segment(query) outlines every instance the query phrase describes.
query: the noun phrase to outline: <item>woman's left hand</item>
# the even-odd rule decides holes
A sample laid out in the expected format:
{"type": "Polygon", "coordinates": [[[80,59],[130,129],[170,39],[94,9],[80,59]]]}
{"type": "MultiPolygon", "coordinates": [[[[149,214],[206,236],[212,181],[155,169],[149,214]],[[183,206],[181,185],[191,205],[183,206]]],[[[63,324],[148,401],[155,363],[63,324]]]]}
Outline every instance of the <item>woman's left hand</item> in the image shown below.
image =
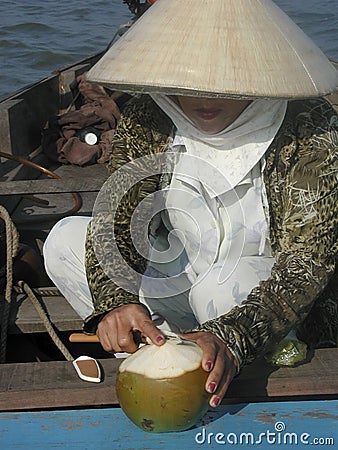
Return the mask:
{"type": "Polygon", "coordinates": [[[220,340],[217,336],[209,332],[196,332],[192,333],[183,334],[182,337],[199,345],[203,351],[202,367],[209,375],[206,384],[206,391],[213,394],[209,402],[212,407],[218,406],[222,400],[227,390],[229,385],[237,371],[237,363],[233,355],[228,348],[225,343],[220,340]]]}

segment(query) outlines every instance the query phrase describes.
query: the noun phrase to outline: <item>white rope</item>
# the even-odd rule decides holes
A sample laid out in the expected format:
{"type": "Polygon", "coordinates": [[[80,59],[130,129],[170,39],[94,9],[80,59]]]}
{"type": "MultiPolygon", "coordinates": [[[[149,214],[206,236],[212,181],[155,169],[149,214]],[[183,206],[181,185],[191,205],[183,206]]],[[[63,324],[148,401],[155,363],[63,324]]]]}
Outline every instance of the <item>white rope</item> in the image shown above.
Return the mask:
{"type": "Polygon", "coordinates": [[[0,204],[0,219],[4,220],[6,235],[6,284],[4,301],[2,308],[0,346],[0,362],[3,363],[6,361],[7,340],[8,324],[10,315],[10,311],[12,299],[13,279],[13,259],[17,254],[19,243],[19,235],[6,209],[0,204]]]}

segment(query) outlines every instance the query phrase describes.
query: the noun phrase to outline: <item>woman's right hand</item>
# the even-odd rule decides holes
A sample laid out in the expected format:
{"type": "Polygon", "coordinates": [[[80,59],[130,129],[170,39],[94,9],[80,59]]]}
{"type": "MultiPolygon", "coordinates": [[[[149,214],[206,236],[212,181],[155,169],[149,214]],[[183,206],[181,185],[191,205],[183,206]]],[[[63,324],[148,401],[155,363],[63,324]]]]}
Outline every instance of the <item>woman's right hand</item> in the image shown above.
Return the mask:
{"type": "Polygon", "coordinates": [[[104,350],[108,352],[124,352],[133,353],[138,349],[140,341],[145,343],[147,337],[156,345],[161,345],[165,342],[165,338],[163,334],[154,324],[150,318],[146,307],[140,304],[128,304],[116,308],[105,315],[99,323],[96,333],[104,350]],[[135,334],[140,336],[139,342],[135,342],[135,334]]]}

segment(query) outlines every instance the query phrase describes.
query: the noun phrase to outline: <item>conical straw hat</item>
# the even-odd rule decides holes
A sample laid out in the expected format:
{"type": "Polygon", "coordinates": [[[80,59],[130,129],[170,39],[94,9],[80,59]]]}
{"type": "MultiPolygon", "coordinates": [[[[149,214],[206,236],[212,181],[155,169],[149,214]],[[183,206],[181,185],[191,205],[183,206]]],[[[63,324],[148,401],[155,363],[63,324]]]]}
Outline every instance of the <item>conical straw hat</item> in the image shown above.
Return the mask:
{"type": "Polygon", "coordinates": [[[302,31],[297,25],[270,0],[159,0],[115,43],[95,66],[88,72],[88,80],[93,81],[117,90],[213,97],[235,97],[250,98],[254,97],[299,98],[322,96],[334,91],[338,84],[338,72],[322,52],[302,31]]]}

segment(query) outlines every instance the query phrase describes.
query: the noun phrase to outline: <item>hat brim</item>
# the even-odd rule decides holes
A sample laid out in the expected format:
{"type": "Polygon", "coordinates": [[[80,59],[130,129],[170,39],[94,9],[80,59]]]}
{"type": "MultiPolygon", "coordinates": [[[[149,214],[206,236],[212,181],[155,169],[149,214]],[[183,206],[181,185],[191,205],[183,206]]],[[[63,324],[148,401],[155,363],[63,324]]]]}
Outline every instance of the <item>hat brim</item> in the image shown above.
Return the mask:
{"type": "Polygon", "coordinates": [[[246,98],[300,98],[324,96],[338,89],[338,72],[319,48],[303,32],[293,21],[270,0],[253,0],[249,2],[242,0],[205,0],[201,3],[194,0],[158,0],[155,4],[115,43],[86,76],[89,81],[97,82],[112,89],[133,92],[160,93],[192,96],[246,98]]]}

